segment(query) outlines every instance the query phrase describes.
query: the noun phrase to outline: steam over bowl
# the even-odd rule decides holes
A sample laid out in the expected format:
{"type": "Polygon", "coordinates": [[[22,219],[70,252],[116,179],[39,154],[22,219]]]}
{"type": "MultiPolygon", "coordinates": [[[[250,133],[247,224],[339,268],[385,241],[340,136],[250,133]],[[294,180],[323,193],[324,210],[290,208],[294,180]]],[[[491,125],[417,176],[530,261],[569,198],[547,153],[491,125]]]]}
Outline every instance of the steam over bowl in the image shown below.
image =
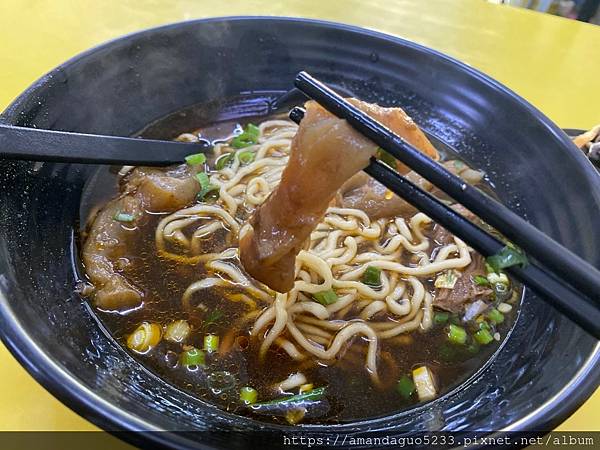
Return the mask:
{"type": "MultiPolygon", "coordinates": [[[[501,200],[550,235],[594,264],[600,267],[600,185],[597,174],[564,133],[524,100],[479,72],[434,51],[400,39],[344,25],[301,19],[246,17],[191,21],[136,33],[85,52],[47,74],[15,100],[0,118],[10,124],[70,131],[128,136],[166,115],[196,104],[226,98],[248,91],[289,90],[295,74],[303,69],[350,94],[370,102],[402,106],[426,131],[451,146],[471,164],[486,171],[501,200]]],[[[56,397],[85,417],[110,431],[166,431],[126,436],[169,446],[240,448],[263,443],[271,448],[284,446],[282,434],[300,430],[303,435],[323,436],[329,433],[404,435],[420,431],[447,430],[550,430],[572,413],[596,388],[600,376],[598,342],[528,292],[512,334],[489,365],[465,385],[427,405],[395,415],[339,425],[286,427],[261,423],[221,411],[170,386],[140,366],[106,334],[86,303],[75,293],[77,257],[76,239],[82,190],[95,167],[60,164],[1,161],[0,186],[3,207],[0,211],[0,332],[2,339],[27,370],[56,397]],[[190,436],[174,431],[199,431],[190,436]]]]}

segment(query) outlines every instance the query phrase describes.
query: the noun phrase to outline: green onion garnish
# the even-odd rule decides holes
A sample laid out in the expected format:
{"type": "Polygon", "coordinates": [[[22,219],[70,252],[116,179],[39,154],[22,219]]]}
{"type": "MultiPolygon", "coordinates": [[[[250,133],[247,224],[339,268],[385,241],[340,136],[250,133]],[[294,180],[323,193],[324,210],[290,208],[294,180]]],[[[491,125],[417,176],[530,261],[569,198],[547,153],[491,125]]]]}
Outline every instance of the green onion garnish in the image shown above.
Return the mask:
{"type": "Polygon", "coordinates": [[[219,336],[214,334],[207,334],[204,338],[204,350],[210,353],[218,351],[219,343],[219,336]]]}
{"type": "Polygon", "coordinates": [[[510,282],[506,274],[502,272],[498,273],[494,272],[489,272],[491,273],[488,273],[486,278],[490,284],[494,285],[498,283],[503,284],[509,286],[510,282]]]}
{"type": "Polygon", "coordinates": [[[338,297],[336,293],[331,289],[328,290],[319,292],[313,294],[313,298],[318,302],[326,306],[335,303],[338,299],[338,297]]]}
{"type": "Polygon", "coordinates": [[[506,245],[501,251],[494,255],[487,257],[486,260],[487,264],[492,268],[494,272],[498,273],[501,269],[518,265],[522,267],[526,266],[528,263],[527,257],[519,250],[506,245]]]}
{"type": "Polygon", "coordinates": [[[243,164],[248,164],[252,162],[254,160],[255,156],[255,152],[249,151],[243,151],[237,153],[238,160],[243,164]]]}
{"type": "Polygon", "coordinates": [[[386,151],[380,147],[377,147],[376,153],[376,157],[377,159],[391,167],[391,168],[396,169],[396,161],[394,157],[386,151]]]}
{"type": "Polygon", "coordinates": [[[254,143],[257,143],[250,139],[246,139],[244,135],[242,134],[243,135],[236,136],[231,142],[231,146],[237,149],[242,148],[244,148],[256,144],[254,143]]]}
{"type": "Polygon", "coordinates": [[[484,320],[485,321],[480,322],[479,325],[479,329],[484,329],[490,331],[491,329],[491,328],[488,322],[484,320]]]}
{"type": "Polygon", "coordinates": [[[402,397],[406,399],[410,398],[415,391],[415,385],[411,378],[407,375],[403,375],[399,380],[396,386],[397,391],[402,397]]]}
{"type": "Polygon", "coordinates": [[[448,312],[436,312],[434,315],[433,320],[435,324],[444,324],[448,321],[450,316],[448,312]]]}
{"type": "Polygon", "coordinates": [[[181,361],[182,365],[187,366],[205,366],[205,354],[203,351],[196,348],[191,349],[186,351],[181,355],[181,361]]]}
{"type": "Polygon", "coordinates": [[[223,169],[230,164],[233,159],[234,153],[226,153],[222,155],[216,160],[215,168],[218,170],[222,170],[223,169]]]}
{"type": "Polygon", "coordinates": [[[454,160],[453,162],[454,168],[458,170],[463,170],[461,169],[465,168],[465,163],[459,160],[454,160]]]}
{"type": "Polygon", "coordinates": [[[304,401],[311,400],[317,400],[322,398],[325,392],[325,387],[319,387],[305,393],[292,396],[279,398],[268,402],[257,403],[253,406],[261,407],[259,406],[278,405],[283,405],[292,404],[304,401]]]}
{"type": "Polygon", "coordinates": [[[205,154],[201,153],[197,153],[199,154],[192,154],[185,157],[185,160],[187,164],[192,166],[197,165],[203,164],[206,162],[206,158],[205,154]]]}
{"type": "Polygon", "coordinates": [[[467,338],[467,334],[464,328],[453,324],[449,325],[448,337],[449,341],[455,344],[459,344],[461,345],[466,343],[467,338]]]}
{"type": "Polygon", "coordinates": [[[437,277],[434,282],[434,286],[437,288],[454,289],[457,281],[460,275],[460,273],[452,269],[444,272],[437,277]]]}
{"type": "Polygon", "coordinates": [[[259,128],[251,123],[246,125],[243,132],[237,136],[233,138],[230,144],[233,148],[244,148],[255,144],[258,142],[259,132],[259,128]]]}
{"type": "Polygon", "coordinates": [[[512,295],[512,290],[506,284],[502,283],[497,283],[494,286],[495,301],[501,302],[510,299],[512,295]]]}
{"type": "Polygon", "coordinates": [[[196,174],[196,178],[200,184],[201,188],[197,196],[198,200],[203,200],[208,193],[215,190],[219,190],[219,186],[211,184],[208,175],[204,172],[196,174]]]}
{"type": "Polygon", "coordinates": [[[112,217],[116,220],[122,222],[133,222],[135,219],[134,215],[128,213],[124,213],[119,211],[112,217]]]}
{"type": "Polygon", "coordinates": [[[248,123],[245,130],[245,133],[257,139],[258,139],[260,132],[259,127],[251,123],[248,123]]]}
{"type": "Polygon", "coordinates": [[[373,287],[381,287],[381,271],[378,267],[368,266],[364,272],[362,278],[362,282],[367,285],[373,287]]]}
{"type": "Polygon", "coordinates": [[[496,309],[492,308],[487,314],[487,318],[492,322],[497,325],[503,322],[504,320],[504,315],[496,309]]]}
{"type": "Polygon", "coordinates": [[[490,343],[493,339],[493,337],[489,330],[485,329],[481,329],[474,334],[474,338],[479,344],[486,345],[490,343]]]}
{"type": "Polygon", "coordinates": [[[209,312],[204,320],[203,328],[206,328],[212,325],[216,325],[217,323],[223,316],[224,315],[222,311],[218,309],[216,309],[209,312]]]}
{"type": "Polygon", "coordinates": [[[247,405],[255,403],[258,397],[258,393],[254,388],[247,386],[246,387],[242,387],[240,390],[240,401],[245,404],[247,405]]]}
{"type": "Polygon", "coordinates": [[[202,189],[210,184],[210,182],[208,175],[205,172],[201,172],[201,173],[196,174],[196,178],[200,184],[201,186],[202,189]]]}
{"type": "Polygon", "coordinates": [[[487,278],[487,277],[480,275],[476,275],[472,277],[472,278],[475,283],[476,284],[480,286],[489,286],[490,284],[487,278]]]}

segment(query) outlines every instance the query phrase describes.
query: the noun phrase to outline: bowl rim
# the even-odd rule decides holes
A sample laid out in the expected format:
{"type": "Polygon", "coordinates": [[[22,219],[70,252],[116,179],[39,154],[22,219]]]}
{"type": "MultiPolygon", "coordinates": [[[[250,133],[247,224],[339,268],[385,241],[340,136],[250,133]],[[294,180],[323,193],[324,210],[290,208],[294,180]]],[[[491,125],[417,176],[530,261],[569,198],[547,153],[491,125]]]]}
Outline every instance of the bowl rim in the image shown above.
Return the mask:
{"type": "MultiPolygon", "coordinates": [[[[103,429],[135,444],[149,439],[159,446],[186,448],[189,441],[176,433],[158,428],[142,418],[128,414],[112,405],[83,384],[70,376],[68,372],[39,349],[26,332],[6,301],[4,295],[0,292],[0,337],[11,353],[36,381],[61,402],[81,416],[103,429]],[[121,431],[142,432],[163,431],[159,433],[146,433],[142,436],[134,436],[139,433],[120,435],[121,431]]],[[[585,176],[595,188],[600,199],[600,176],[584,155],[578,151],[564,132],[540,111],[519,95],[484,73],[452,57],[433,49],[400,37],[371,29],[332,21],[300,17],[236,15],[204,18],[170,23],[129,33],[96,45],[72,57],[40,77],[14,99],[0,115],[0,121],[14,120],[18,111],[33,93],[53,78],[54,74],[66,67],[72,66],[98,52],[130,39],[183,26],[191,26],[224,21],[254,21],[300,23],[361,34],[399,44],[434,56],[460,68],[474,78],[518,102],[551,134],[569,148],[581,170],[581,176],[585,176]]],[[[515,431],[533,431],[546,432],[555,428],[581,406],[600,384],[600,343],[599,341],[571,382],[529,414],[503,429],[491,433],[496,434],[515,431]]],[[[201,447],[208,448],[197,442],[201,447]]]]}

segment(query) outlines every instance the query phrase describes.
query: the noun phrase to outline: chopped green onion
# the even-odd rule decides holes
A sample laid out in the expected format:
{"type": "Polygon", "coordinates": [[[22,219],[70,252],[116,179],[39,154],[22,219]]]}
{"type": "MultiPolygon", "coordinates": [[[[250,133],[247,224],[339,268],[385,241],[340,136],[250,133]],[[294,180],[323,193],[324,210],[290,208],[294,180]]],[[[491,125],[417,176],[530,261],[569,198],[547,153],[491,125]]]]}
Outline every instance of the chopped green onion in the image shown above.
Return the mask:
{"type": "Polygon", "coordinates": [[[208,173],[202,172],[197,174],[196,173],[196,178],[198,181],[201,187],[202,189],[210,184],[210,180],[207,174],[208,173]]]}
{"type": "Polygon", "coordinates": [[[489,283],[493,285],[498,283],[502,284],[509,285],[510,283],[506,274],[501,272],[499,273],[492,272],[487,275],[487,279],[489,283]]]}
{"type": "Polygon", "coordinates": [[[478,331],[474,334],[474,338],[479,344],[486,345],[490,343],[493,339],[492,335],[488,329],[483,328],[478,331]]]}
{"type": "Polygon", "coordinates": [[[216,160],[215,168],[218,170],[222,170],[223,169],[230,164],[233,159],[234,153],[226,153],[222,155],[216,160]]]}
{"type": "Polygon", "coordinates": [[[206,155],[202,153],[198,153],[196,154],[192,154],[185,157],[185,160],[187,164],[192,166],[197,165],[204,164],[206,161],[206,155]]]}
{"type": "Polygon", "coordinates": [[[480,286],[490,286],[490,283],[486,277],[481,275],[476,275],[472,277],[472,278],[475,283],[476,284],[480,286]]]}
{"type": "Polygon", "coordinates": [[[527,257],[519,250],[510,246],[506,246],[496,254],[486,258],[486,261],[493,270],[494,272],[498,273],[501,269],[518,265],[522,267],[526,266],[528,263],[527,257]]]}
{"type": "Polygon", "coordinates": [[[318,292],[313,294],[313,298],[318,302],[326,306],[335,303],[338,299],[338,297],[336,293],[331,289],[329,290],[318,292]]]}
{"type": "Polygon", "coordinates": [[[413,370],[412,374],[413,376],[413,381],[416,387],[417,393],[420,401],[427,401],[431,400],[436,397],[437,391],[433,380],[433,376],[429,368],[424,365],[413,370]]]}
{"type": "Polygon", "coordinates": [[[247,147],[255,144],[256,143],[254,140],[247,138],[244,134],[237,136],[231,141],[231,146],[234,148],[238,149],[247,147]]]}
{"type": "Polygon", "coordinates": [[[244,148],[255,144],[258,142],[259,132],[259,128],[255,125],[251,124],[247,124],[242,133],[237,136],[233,138],[230,145],[235,148],[244,148]]]}
{"type": "Polygon", "coordinates": [[[394,157],[386,151],[380,147],[377,147],[376,152],[376,158],[380,160],[382,162],[394,169],[396,168],[396,162],[394,157]]]}
{"type": "Polygon", "coordinates": [[[479,329],[484,329],[490,331],[491,329],[491,328],[488,322],[484,320],[479,323],[479,329]]]}
{"type": "Polygon", "coordinates": [[[205,366],[205,355],[203,351],[196,348],[192,348],[184,352],[181,356],[181,361],[182,365],[187,366],[205,366]]]}
{"type": "Polygon", "coordinates": [[[223,316],[224,315],[222,311],[218,309],[214,309],[208,313],[204,321],[203,327],[205,328],[211,325],[215,325],[223,316]]]}
{"type": "Polygon", "coordinates": [[[448,270],[437,277],[433,285],[437,288],[453,289],[460,275],[457,271],[453,270],[448,270]]]}
{"type": "Polygon", "coordinates": [[[312,383],[308,383],[301,385],[299,388],[299,394],[305,393],[310,391],[313,390],[314,387],[312,383]]]}
{"type": "Polygon", "coordinates": [[[459,160],[454,160],[453,162],[454,168],[458,170],[461,170],[466,167],[465,163],[459,160]]]}
{"type": "Polygon", "coordinates": [[[505,314],[509,313],[512,309],[512,307],[510,304],[506,303],[500,303],[497,308],[501,313],[505,314]]]}
{"type": "Polygon", "coordinates": [[[435,324],[445,324],[448,320],[450,316],[448,312],[436,312],[434,315],[433,320],[435,324]]]}
{"type": "Polygon", "coordinates": [[[461,345],[466,343],[467,338],[467,334],[464,328],[453,324],[449,325],[448,337],[449,341],[455,344],[459,344],[461,345]]]}
{"type": "Polygon", "coordinates": [[[396,390],[402,397],[406,399],[410,398],[413,393],[414,393],[416,388],[414,383],[410,377],[404,374],[399,380],[396,386],[396,390]]]}
{"type": "Polygon", "coordinates": [[[492,308],[487,314],[487,318],[496,325],[502,323],[504,320],[504,315],[496,309],[492,308]]]}
{"type": "Polygon", "coordinates": [[[248,123],[244,132],[256,139],[258,139],[260,132],[259,127],[251,123],[248,123]]]}
{"type": "Polygon", "coordinates": [[[196,178],[200,184],[201,188],[197,196],[198,200],[203,200],[208,193],[215,190],[219,190],[219,186],[211,184],[208,175],[204,172],[196,174],[196,178]]]}
{"type": "Polygon", "coordinates": [[[133,333],[128,336],[127,341],[127,347],[139,353],[144,353],[156,346],[160,342],[162,335],[162,330],[159,324],[148,322],[142,322],[133,333]]]}
{"type": "Polygon", "coordinates": [[[378,267],[368,266],[364,272],[362,278],[363,283],[372,287],[381,287],[381,271],[378,267]]]}
{"type": "Polygon", "coordinates": [[[274,400],[265,402],[257,403],[253,406],[260,407],[258,406],[279,405],[283,405],[292,404],[304,401],[311,400],[317,400],[322,398],[325,392],[325,387],[320,387],[305,393],[292,396],[279,398],[274,400]]]}
{"type": "Polygon", "coordinates": [[[176,320],[176,321],[169,323],[166,328],[165,335],[165,339],[172,342],[183,342],[189,335],[191,331],[191,328],[187,321],[183,320],[176,320]]]}
{"type": "Polygon", "coordinates": [[[237,153],[238,160],[243,164],[248,164],[252,162],[254,160],[255,156],[255,152],[251,151],[243,151],[237,153]]]}
{"type": "Polygon", "coordinates": [[[133,222],[135,219],[134,215],[128,213],[124,213],[119,211],[113,216],[114,220],[116,220],[122,222],[133,222]]]}
{"type": "Polygon", "coordinates": [[[207,334],[204,338],[204,350],[210,353],[218,351],[219,343],[219,336],[214,334],[207,334]]]}
{"type": "Polygon", "coordinates": [[[255,403],[258,397],[258,393],[254,388],[247,386],[246,387],[242,387],[240,391],[240,401],[243,403],[247,405],[255,403]]]}
{"type": "Polygon", "coordinates": [[[496,300],[500,302],[507,300],[512,296],[512,292],[508,285],[501,283],[496,283],[494,286],[495,301],[496,300]]]}

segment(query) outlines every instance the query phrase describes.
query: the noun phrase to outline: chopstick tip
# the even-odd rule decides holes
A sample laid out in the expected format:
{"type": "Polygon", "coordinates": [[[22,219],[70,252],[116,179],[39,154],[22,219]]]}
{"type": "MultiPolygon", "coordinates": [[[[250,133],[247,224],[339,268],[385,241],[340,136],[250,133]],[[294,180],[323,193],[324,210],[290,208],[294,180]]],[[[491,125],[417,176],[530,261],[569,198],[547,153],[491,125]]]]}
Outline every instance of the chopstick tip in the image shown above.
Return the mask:
{"type": "Polygon", "coordinates": [[[290,110],[288,115],[291,120],[297,124],[299,124],[303,118],[305,113],[304,109],[300,107],[295,107],[290,110]]]}

